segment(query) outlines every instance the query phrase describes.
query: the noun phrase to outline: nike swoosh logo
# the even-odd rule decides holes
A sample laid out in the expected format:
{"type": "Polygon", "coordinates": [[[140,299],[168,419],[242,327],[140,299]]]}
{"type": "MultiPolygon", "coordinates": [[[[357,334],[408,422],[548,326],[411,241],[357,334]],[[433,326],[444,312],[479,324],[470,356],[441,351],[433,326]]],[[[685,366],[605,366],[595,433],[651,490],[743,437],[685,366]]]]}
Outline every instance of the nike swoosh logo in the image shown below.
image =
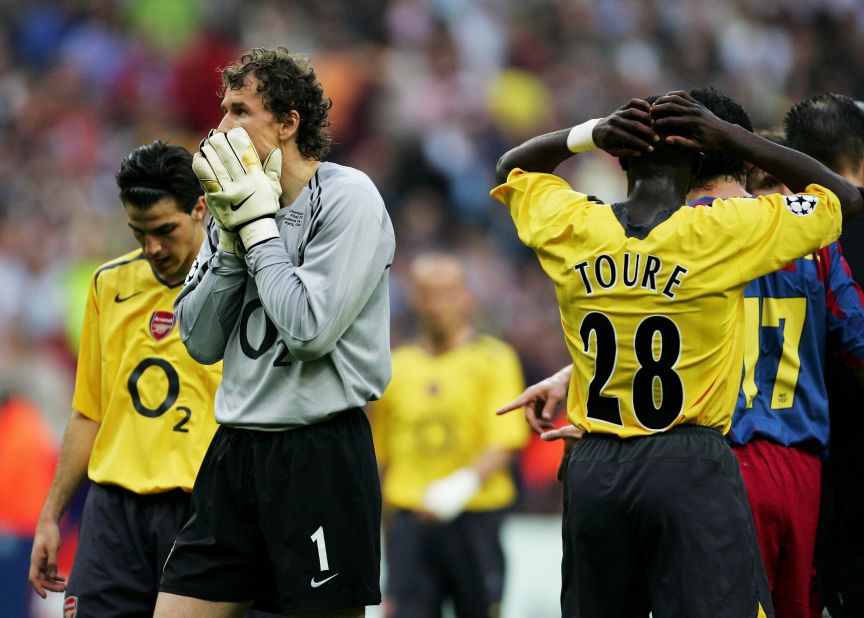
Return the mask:
{"type": "Polygon", "coordinates": [[[254,193],[249,195],[245,198],[239,202],[235,204],[233,203],[229,204],[232,211],[236,211],[247,201],[251,198],[254,193]]]}
{"type": "Polygon", "coordinates": [[[312,588],[317,588],[321,586],[334,578],[339,575],[339,572],[329,577],[320,581],[316,581],[313,575],[310,584],[312,588]]]}
{"type": "Polygon", "coordinates": [[[143,292],[139,291],[125,297],[120,297],[119,293],[115,295],[114,301],[117,303],[121,303],[126,301],[142,293],[143,292]]]}

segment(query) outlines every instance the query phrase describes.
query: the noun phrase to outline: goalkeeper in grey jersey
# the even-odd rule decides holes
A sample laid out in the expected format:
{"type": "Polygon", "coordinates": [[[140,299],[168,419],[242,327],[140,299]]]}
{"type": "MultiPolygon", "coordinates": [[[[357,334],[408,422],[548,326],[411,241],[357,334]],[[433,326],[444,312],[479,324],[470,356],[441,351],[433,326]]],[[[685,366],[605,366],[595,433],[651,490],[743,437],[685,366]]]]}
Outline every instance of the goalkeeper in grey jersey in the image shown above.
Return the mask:
{"type": "Polygon", "coordinates": [[[395,247],[392,225],[379,193],[367,175],[355,169],[323,161],[332,143],[326,129],[329,104],[308,61],[281,49],[252,51],[224,70],[223,121],[202,143],[193,163],[213,218],[208,236],[176,304],[181,337],[193,358],[205,364],[224,360],[223,379],[214,404],[220,426],[203,463],[192,494],[192,516],[179,534],[163,574],[155,616],[240,616],[250,607],[287,614],[314,612],[316,616],[362,617],[365,605],[379,603],[380,491],[370,430],[361,406],[381,395],[390,378],[388,274],[395,247]]]}

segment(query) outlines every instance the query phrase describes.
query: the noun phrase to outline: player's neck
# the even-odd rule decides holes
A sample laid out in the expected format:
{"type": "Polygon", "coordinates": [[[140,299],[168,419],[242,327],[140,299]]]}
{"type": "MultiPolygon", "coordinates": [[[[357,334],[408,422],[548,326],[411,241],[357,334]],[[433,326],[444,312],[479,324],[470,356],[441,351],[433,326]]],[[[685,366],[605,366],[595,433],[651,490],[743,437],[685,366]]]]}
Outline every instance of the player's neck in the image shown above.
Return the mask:
{"type": "Polygon", "coordinates": [[[731,177],[723,176],[706,182],[703,186],[694,188],[689,191],[686,198],[688,202],[692,202],[702,198],[709,197],[721,199],[725,199],[744,196],[748,195],[745,187],[737,180],[731,177]]]}
{"type": "Polygon", "coordinates": [[[466,325],[447,333],[439,333],[428,330],[423,330],[420,339],[421,347],[431,354],[436,355],[443,354],[461,346],[473,339],[474,335],[474,329],[466,325]]]}
{"type": "Polygon", "coordinates": [[[685,201],[687,181],[684,177],[671,176],[656,176],[630,179],[630,185],[627,199],[623,204],[627,209],[633,222],[637,222],[649,219],[658,212],[683,205],[685,201]]]}
{"type": "Polygon", "coordinates": [[[288,155],[283,148],[283,161],[280,182],[282,189],[282,194],[280,198],[280,207],[290,206],[294,202],[302,190],[307,185],[321,165],[321,161],[303,157],[297,152],[288,155]]]}
{"type": "Polygon", "coordinates": [[[856,186],[860,187],[864,185],[864,163],[856,167],[854,166],[847,166],[840,170],[836,170],[839,174],[856,186]]]}

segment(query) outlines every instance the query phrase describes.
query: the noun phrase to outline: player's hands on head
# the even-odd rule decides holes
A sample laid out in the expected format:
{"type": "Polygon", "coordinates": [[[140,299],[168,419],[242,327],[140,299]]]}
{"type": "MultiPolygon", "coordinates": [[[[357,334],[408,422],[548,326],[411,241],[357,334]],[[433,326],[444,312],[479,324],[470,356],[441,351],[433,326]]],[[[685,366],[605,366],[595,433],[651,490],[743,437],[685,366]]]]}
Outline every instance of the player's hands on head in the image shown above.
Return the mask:
{"type": "Polygon", "coordinates": [[[664,137],[665,143],[690,149],[707,151],[720,150],[726,146],[730,129],[735,126],[722,120],[684,91],[672,91],[656,100],[651,107],[650,114],[655,131],[664,137]]]}
{"type": "Polygon", "coordinates": [[[57,556],[60,546],[61,539],[59,526],[56,522],[40,521],[35,532],[29,574],[29,582],[37,593],[43,598],[47,597],[47,592],[63,592],[66,588],[66,583],[64,578],[58,576],[57,556]]]}
{"type": "Polygon", "coordinates": [[[277,149],[272,150],[262,165],[247,132],[242,128],[236,127],[225,133],[212,131],[208,137],[201,142],[200,151],[193,156],[193,168],[204,189],[207,205],[220,228],[238,234],[246,250],[257,244],[279,236],[274,217],[279,208],[281,163],[281,152],[277,149]]]}
{"type": "Polygon", "coordinates": [[[659,138],[652,127],[650,115],[651,105],[645,101],[640,99],[633,99],[599,122],[593,127],[592,138],[597,146],[612,155],[618,157],[634,157],[653,150],[653,145],[659,138]]]}
{"type": "Polygon", "coordinates": [[[500,415],[523,407],[526,421],[535,433],[540,434],[554,427],[554,419],[560,408],[566,400],[569,386],[569,372],[560,372],[527,388],[519,397],[497,410],[495,414],[500,415]]]}

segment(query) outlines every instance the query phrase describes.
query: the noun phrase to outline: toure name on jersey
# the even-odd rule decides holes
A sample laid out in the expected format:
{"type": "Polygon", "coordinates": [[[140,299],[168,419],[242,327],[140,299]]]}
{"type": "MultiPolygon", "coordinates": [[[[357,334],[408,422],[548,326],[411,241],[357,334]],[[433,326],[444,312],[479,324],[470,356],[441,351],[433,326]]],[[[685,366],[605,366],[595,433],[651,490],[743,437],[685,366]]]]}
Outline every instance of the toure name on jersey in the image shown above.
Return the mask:
{"type": "Polygon", "coordinates": [[[676,288],[680,286],[689,270],[678,264],[665,268],[662,261],[656,255],[624,252],[617,260],[612,255],[602,254],[574,265],[573,269],[580,275],[587,295],[591,297],[598,289],[607,290],[621,284],[628,288],[640,287],[647,290],[660,293],[670,299],[675,299],[676,288]]]}

